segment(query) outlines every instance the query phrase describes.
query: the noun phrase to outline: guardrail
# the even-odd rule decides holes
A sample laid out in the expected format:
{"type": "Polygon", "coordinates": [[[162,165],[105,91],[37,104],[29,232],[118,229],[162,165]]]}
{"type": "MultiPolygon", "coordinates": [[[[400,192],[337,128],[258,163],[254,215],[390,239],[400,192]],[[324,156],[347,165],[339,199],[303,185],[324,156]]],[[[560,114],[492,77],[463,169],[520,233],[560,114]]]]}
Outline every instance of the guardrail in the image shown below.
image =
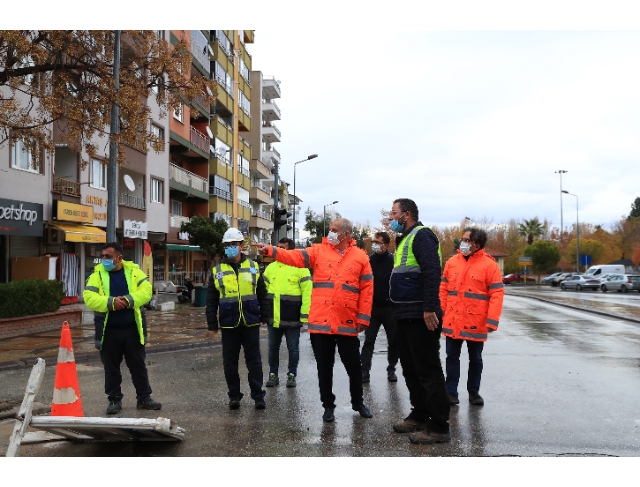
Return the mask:
{"type": "Polygon", "coordinates": [[[209,146],[210,144],[210,138],[196,129],[192,125],[190,128],[190,135],[191,143],[203,151],[208,154],[210,150],[209,146]]]}
{"type": "Polygon", "coordinates": [[[170,162],[170,179],[201,192],[208,193],[208,180],[182,168],[170,162]]]}
{"type": "Polygon", "coordinates": [[[64,194],[79,196],[81,195],[80,189],[81,187],[79,182],[68,180],[63,178],[55,177],[54,175],[52,187],[52,191],[58,192],[64,194]]]}
{"type": "Polygon", "coordinates": [[[137,197],[124,193],[118,193],[118,204],[124,206],[142,210],[146,210],[146,199],[137,197]]]}

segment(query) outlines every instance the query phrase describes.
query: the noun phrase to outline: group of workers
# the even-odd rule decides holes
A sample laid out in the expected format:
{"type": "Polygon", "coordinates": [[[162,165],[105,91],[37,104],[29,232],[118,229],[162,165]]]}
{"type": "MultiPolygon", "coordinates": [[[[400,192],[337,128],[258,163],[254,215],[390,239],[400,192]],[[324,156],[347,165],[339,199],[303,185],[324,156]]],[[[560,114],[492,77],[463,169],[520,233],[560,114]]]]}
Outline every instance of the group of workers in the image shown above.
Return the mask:
{"type": "MultiPolygon", "coordinates": [[[[501,271],[493,258],[485,252],[486,232],[477,228],[465,228],[458,251],[441,270],[442,256],[437,236],[419,221],[417,204],[409,198],[396,199],[389,214],[390,227],[396,235],[396,254],[389,254],[390,235],[379,231],[372,239],[372,256],[356,246],[351,222],[343,217],[331,222],[328,235],[320,243],[304,249],[295,249],[292,239],[281,239],[277,246],[257,245],[259,254],[273,259],[262,274],[258,264],[243,254],[244,235],[232,227],[223,236],[224,258],[212,270],[208,286],[206,312],[208,329],[221,335],[224,373],[228,388],[229,408],[238,409],[243,396],[238,368],[240,349],[244,349],[250,392],[256,409],[266,409],[260,342],[260,324],[268,326],[268,387],[279,386],[279,350],[284,335],[289,353],[286,387],[296,387],[300,332],[306,322],[317,367],[320,397],[324,410],[323,421],[333,423],[336,398],[333,392],[333,374],[336,348],[348,375],[351,406],[364,419],[373,415],[363,400],[363,383],[369,382],[373,350],[380,327],[384,327],[388,338],[387,381],[397,382],[396,366],[399,359],[412,409],[406,418],[392,426],[397,433],[409,433],[410,442],[421,444],[450,442],[449,421],[450,406],[458,404],[461,346],[466,341],[469,357],[467,388],[470,405],[485,404],[479,393],[482,368],[482,349],[489,333],[498,329],[504,293],[501,271]],[[440,361],[440,334],[446,337],[446,379],[440,361]],[[359,335],[365,333],[361,351],[359,335]]],[[[87,282],[84,297],[88,307],[96,312],[96,346],[100,349],[105,371],[105,391],[110,402],[106,414],[116,414],[122,407],[120,364],[123,356],[131,372],[139,408],[160,409],[162,405],[152,399],[144,357],[145,324],[139,308],[151,299],[151,285],[136,265],[122,260],[122,247],[109,242],[102,251],[103,259],[87,282]]]]}

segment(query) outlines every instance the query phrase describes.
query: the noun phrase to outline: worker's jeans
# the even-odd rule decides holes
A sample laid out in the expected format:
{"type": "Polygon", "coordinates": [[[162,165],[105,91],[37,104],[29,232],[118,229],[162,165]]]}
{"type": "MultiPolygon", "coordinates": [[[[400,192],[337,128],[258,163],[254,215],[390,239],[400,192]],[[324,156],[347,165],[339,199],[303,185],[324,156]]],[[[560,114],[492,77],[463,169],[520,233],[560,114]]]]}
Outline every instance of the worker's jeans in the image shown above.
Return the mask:
{"type": "Polygon", "coordinates": [[[296,375],[299,359],[299,351],[300,327],[275,327],[268,325],[268,352],[269,372],[277,375],[279,367],[279,353],[283,335],[285,335],[288,352],[288,373],[296,375]]]}
{"type": "Polygon", "coordinates": [[[244,348],[245,361],[248,372],[248,380],[252,398],[256,399],[264,396],[266,392],[262,389],[263,379],[263,374],[260,350],[260,326],[239,326],[235,328],[222,328],[222,348],[224,372],[229,391],[228,395],[230,399],[241,399],[244,395],[240,389],[240,378],[238,368],[239,364],[240,348],[244,348]]]}
{"type": "Polygon", "coordinates": [[[131,375],[136,392],[137,401],[145,401],[150,398],[152,391],[149,383],[148,374],[145,362],[146,357],[145,348],[140,342],[140,338],[136,324],[132,323],[129,328],[112,328],[106,327],[100,354],[105,373],[105,392],[110,400],[121,400],[123,396],[121,389],[122,378],[121,371],[121,365],[123,357],[131,375]]]}
{"type": "Polygon", "coordinates": [[[460,357],[462,345],[466,341],[469,358],[469,364],[467,386],[467,391],[471,393],[479,393],[481,378],[483,367],[482,354],[484,342],[456,339],[446,337],[446,386],[448,394],[457,397],[458,395],[458,386],[460,375],[460,357]]]}

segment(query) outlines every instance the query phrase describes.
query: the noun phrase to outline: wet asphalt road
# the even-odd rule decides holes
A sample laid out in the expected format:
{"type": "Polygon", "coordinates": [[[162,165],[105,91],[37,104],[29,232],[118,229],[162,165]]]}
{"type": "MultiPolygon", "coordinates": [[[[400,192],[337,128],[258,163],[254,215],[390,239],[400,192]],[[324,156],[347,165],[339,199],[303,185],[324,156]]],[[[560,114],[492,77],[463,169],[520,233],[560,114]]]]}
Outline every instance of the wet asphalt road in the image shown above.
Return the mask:
{"type": "MultiPolygon", "coordinates": [[[[522,297],[507,295],[499,331],[490,335],[484,354],[484,369],[481,391],[486,403],[484,407],[470,406],[461,380],[460,406],[451,407],[451,443],[430,446],[410,444],[406,435],[395,433],[390,426],[407,415],[410,409],[408,393],[401,377],[396,384],[386,382],[386,341],[383,330],[379,335],[370,384],[365,386],[365,402],[373,411],[374,419],[364,419],[350,409],[346,372],[338,360],[335,369],[334,388],[337,398],[336,423],[323,425],[314,361],[307,333],[301,336],[301,355],[298,387],[267,389],[267,410],[256,411],[247,393],[238,412],[228,410],[220,347],[149,355],[148,362],[154,398],[164,403],[162,413],[136,410],[134,392],[129,379],[125,377],[123,417],[169,417],[188,432],[182,443],[81,444],[65,442],[21,446],[20,456],[450,456],[637,456],[640,445],[640,390],[637,386],[640,373],[640,324],[563,308],[522,297]]],[[[102,391],[102,367],[98,361],[77,365],[86,416],[103,416],[107,403],[102,391]]],[[[30,368],[0,371],[0,399],[23,396],[30,368]]],[[[49,403],[53,388],[54,368],[49,366],[39,399],[49,403]]],[[[0,454],[4,454],[11,424],[0,422],[0,454]]],[[[263,365],[266,377],[266,340],[262,341],[263,365]]],[[[466,373],[466,352],[462,352],[463,378],[466,373]]],[[[283,344],[280,363],[286,363],[286,352],[283,344]]],[[[246,394],[246,372],[240,369],[246,394]]]]}

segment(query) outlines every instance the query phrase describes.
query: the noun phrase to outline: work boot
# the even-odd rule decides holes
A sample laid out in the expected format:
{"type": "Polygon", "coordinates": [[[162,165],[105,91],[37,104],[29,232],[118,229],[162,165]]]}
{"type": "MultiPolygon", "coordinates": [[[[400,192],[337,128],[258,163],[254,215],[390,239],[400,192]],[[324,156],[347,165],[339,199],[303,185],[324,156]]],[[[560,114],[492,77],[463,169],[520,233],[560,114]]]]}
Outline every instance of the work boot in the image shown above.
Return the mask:
{"type": "Polygon", "coordinates": [[[161,403],[157,402],[150,397],[147,400],[143,401],[138,401],[137,404],[137,409],[158,410],[160,410],[162,406],[161,403]]]}
{"type": "Polygon", "coordinates": [[[297,383],[296,382],[296,375],[291,373],[290,372],[287,376],[287,381],[286,386],[287,388],[291,388],[296,387],[297,383]]]}
{"type": "Polygon", "coordinates": [[[112,415],[118,413],[122,408],[122,403],[120,399],[115,399],[117,400],[111,400],[107,409],[106,412],[107,415],[112,415]]]}
{"type": "Polygon", "coordinates": [[[363,369],[362,370],[362,381],[363,383],[367,383],[370,382],[370,374],[369,370],[363,369]]]}
{"type": "Polygon", "coordinates": [[[395,371],[389,371],[388,374],[388,382],[397,382],[397,377],[395,373],[395,371]]]}
{"type": "Polygon", "coordinates": [[[438,433],[427,430],[419,431],[408,435],[411,442],[417,444],[424,444],[443,443],[451,441],[451,436],[449,432],[445,433],[438,433]]]}
{"type": "Polygon", "coordinates": [[[268,380],[265,385],[267,386],[265,387],[274,387],[278,385],[279,385],[279,380],[278,375],[274,373],[270,373],[269,376],[268,380]]]}
{"type": "Polygon", "coordinates": [[[457,405],[459,404],[459,400],[458,397],[448,394],[448,398],[450,406],[451,405],[457,405]]]}
{"type": "Polygon", "coordinates": [[[414,419],[408,417],[399,423],[392,426],[395,432],[402,433],[408,433],[416,431],[424,430],[428,427],[426,422],[420,422],[414,419]]]}
{"type": "Polygon", "coordinates": [[[255,399],[255,409],[262,410],[266,408],[266,403],[264,397],[259,397],[255,399]]]}
{"type": "Polygon", "coordinates": [[[334,410],[335,409],[329,408],[325,408],[325,410],[322,418],[324,422],[331,422],[335,421],[334,410]]]}
{"type": "Polygon", "coordinates": [[[236,410],[240,408],[240,400],[236,398],[232,398],[234,399],[230,399],[229,404],[229,408],[233,410],[236,410]]]}
{"type": "Polygon", "coordinates": [[[482,397],[477,393],[469,392],[469,400],[470,404],[475,405],[484,405],[484,401],[482,397]]]}
{"type": "Polygon", "coordinates": [[[362,404],[357,409],[356,407],[352,407],[353,410],[359,412],[360,416],[364,418],[372,418],[373,416],[369,409],[366,405],[362,404]]]}

